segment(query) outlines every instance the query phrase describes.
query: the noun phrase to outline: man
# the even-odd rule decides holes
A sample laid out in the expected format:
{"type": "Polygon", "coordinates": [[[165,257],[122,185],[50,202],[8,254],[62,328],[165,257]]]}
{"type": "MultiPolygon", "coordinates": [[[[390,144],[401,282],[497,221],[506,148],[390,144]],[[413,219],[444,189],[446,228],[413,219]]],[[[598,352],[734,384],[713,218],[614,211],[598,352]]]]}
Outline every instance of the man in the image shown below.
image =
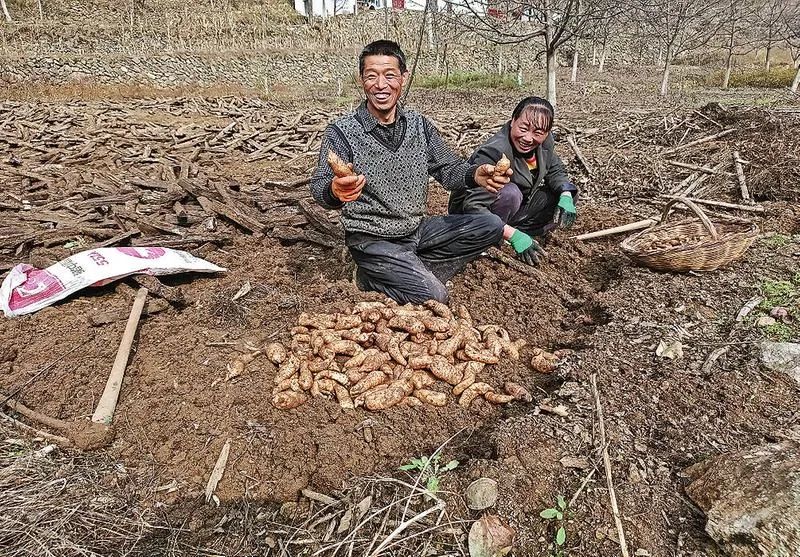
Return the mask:
{"type": "Polygon", "coordinates": [[[401,303],[420,303],[429,299],[446,302],[448,297],[444,282],[488,247],[500,243],[503,231],[503,222],[495,214],[425,216],[429,175],[451,191],[485,188],[495,192],[509,181],[506,176],[494,177],[494,164],[471,165],[459,158],[447,147],[430,121],[417,113],[398,104],[404,82],[408,76],[405,57],[398,44],[380,39],[365,46],[359,58],[359,76],[367,100],[354,111],[329,124],[322,142],[318,164],[311,182],[311,190],[316,201],[326,208],[340,208],[346,243],[357,266],[356,280],[361,289],[382,292],[401,303]],[[336,177],[326,161],[329,148],[347,164],[356,175],[336,177]]]}
{"type": "Polygon", "coordinates": [[[504,154],[511,162],[511,182],[495,190],[471,187],[451,194],[448,207],[450,214],[490,213],[499,216],[505,224],[503,236],[511,245],[521,259],[529,264],[537,265],[545,254],[534,237],[544,237],[556,227],[570,228],[574,223],[577,215],[575,204],[578,192],[576,187],[570,182],[562,162],[554,150],[554,143],[551,133],[554,117],[553,106],[541,97],[526,97],[515,107],[510,121],[473,153],[469,162],[477,164],[498,162],[504,154]]]}

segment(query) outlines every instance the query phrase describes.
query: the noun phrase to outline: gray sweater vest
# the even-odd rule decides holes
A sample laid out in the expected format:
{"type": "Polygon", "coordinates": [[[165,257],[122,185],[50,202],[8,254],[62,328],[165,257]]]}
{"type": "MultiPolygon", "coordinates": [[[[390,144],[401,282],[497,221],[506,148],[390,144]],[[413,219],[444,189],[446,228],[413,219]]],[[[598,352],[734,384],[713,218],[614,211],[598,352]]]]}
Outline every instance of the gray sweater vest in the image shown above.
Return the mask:
{"type": "Polygon", "coordinates": [[[333,123],[352,152],[354,170],[367,178],[361,195],[356,201],[345,204],[342,209],[341,219],[346,233],[359,232],[389,238],[398,238],[409,234],[418,228],[426,211],[428,188],[428,148],[422,116],[411,110],[404,110],[407,123],[405,135],[397,151],[393,151],[366,132],[354,113],[346,115],[333,123]]]}

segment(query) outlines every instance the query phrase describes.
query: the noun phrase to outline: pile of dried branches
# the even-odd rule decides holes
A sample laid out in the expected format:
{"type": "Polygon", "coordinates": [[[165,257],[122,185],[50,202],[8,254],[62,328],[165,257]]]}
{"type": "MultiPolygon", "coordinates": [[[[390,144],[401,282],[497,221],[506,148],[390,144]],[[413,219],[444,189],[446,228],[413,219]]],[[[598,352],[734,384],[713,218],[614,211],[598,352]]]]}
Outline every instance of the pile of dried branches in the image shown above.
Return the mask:
{"type": "Polygon", "coordinates": [[[26,443],[8,438],[0,432],[4,440],[0,446],[0,543],[3,555],[10,557],[33,555],[83,556],[129,554],[153,529],[147,513],[143,511],[119,489],[105,489],[103,480],[124,474],[112,464],[96,457],[86,457],[63,453],[51,445],[35,451],[26,443]]]}

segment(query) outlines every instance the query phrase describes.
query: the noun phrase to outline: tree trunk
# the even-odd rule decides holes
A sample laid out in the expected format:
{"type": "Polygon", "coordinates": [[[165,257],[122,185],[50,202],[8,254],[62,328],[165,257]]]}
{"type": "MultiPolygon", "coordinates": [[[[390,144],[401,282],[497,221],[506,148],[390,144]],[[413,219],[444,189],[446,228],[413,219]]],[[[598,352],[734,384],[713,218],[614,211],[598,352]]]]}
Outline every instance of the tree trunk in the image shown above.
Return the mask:
{"type": "Polygon", "coordinates": [[[556,105],[556,79],[557,57],[555,50],[549,51],[547,53],[546,64],[547,62],[547,84],[546,93],[548,101],[555,107],[556,105]]]}
{"type": "Polygon", "coordinates": [[[592,53],[591,64],[593,67],[597,65],[598,58],[597,45],[597,28],[595,27],[593,31],[592,40],[592,53]]]}
{"type": "Polygon", "coordinates": [[[800,85],[800,65],[798,65],[796,73],[792,84],[791,89],[793,92],[797,92],[800,85]]]}
{"type": "Polygon", "coordinates": [[[545,31],[544,40],[545,38],[546,56],[547,84],[546,91],[547,98],[554,108],[556,105],[556,90],[557,48],[553,41],[553,15],[551,11],[549,0],[544,0],[545,31]]]}
{"type": "Polygon", "coordinates": [[[5,0],[0,0],[0,7],[2,7],[2,10],[6,19],[6,21],[11,22],[12,18],[8,10],[5,0]]]}
{"type": "Polygon", "coordinates": [[[663,45],[659,45],[659,49],[657,58],[656,62],[657,62],[656,66],[661,66],[663,62],[662,60],[663,54],[663,45]]]}
{"type": "Polygon", "coordinates": [[[576,34],[572,64],[571,82],[576,84],[577,80],[577,76],[579,56],[578,45],[579,47],[579,40],[576,34]]]}
{"type": "Polygon", "coordinates": [[[430,51],[434,50],[436,46],[435,25],[435,15],[438,7],[437,0],[427,0],[426,30],[428,39],[428,46],[430,51]]]}
{"type": "Polygon", "coordinates": [[[662,81],[660,91],[660,95],[663,97],[667,97],[669,90],[669,79],[671,60],[671,56],[668,48],[667,55],[665,63],[662,76],[662,81]]]}
{"type": "Polygon", "coordinates": [[[390,26],[389,15],[389,11],[388,0],[383,0],[384,14],[385,31],[384,35],[388,40],[389,36],[390,26]]]}
{"type": "Polygon", "coordinates": [[[306,18],[308,23],[311,23],[313,16],[313,4],[312,0],[303,0],[303,3],[304,9],[306,13],[306,18]]]}
{"type": "Polygon", "coordinates": [[[38,11],[39,15],[39,19],[42,20],[44,19],[43,12],[43,7],[42,0],[37,0],[38,11]]]}
{"type": "Polygon", "coordinates": [[[519,50],[517,52],[517,61],[516,59],[517,67],[517,85],[521,88],[524,84],[524,80],[521,62],[521,54],[519,50]]]}
{"type": "Polygon", "coordinates": [[[771,58],[772,44],[768,45],[766,49],[765,62],[765,68],[766,72],[769,72],[771,67],[771,58]]]}
{"type": "Polygon", "coordinates": [[[603,41],[601,54],[598,69],[598,73],[603,73],[607,55],[608,48],[607,47],[607,41],[605,38],[603,41]]]}
{"type": "Polygon", "coordinates": [[[726,62],[726,68],[723,82],[722,87],[724,89],[728,89],[732,70],[733,58],[733,54],[730,50],[727,55],[726,62]]]}
{"type": "Polygon", "coordinates": [[[498,46],[498,55],[497,70],[497,74],[502,76],[502,75],[504,71],[504,54],[502,46],[498,46]]]}

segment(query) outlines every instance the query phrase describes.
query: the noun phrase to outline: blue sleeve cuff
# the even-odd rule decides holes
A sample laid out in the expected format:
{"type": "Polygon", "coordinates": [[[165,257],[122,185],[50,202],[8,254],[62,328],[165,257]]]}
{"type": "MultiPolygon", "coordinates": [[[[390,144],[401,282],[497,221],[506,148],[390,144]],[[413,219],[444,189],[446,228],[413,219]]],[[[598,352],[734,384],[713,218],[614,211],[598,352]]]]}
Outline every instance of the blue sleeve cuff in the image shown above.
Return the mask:
{"type": "Polygon", "coordinates": [[[573,198],[577,197],[578,189],[575,185],[570,182],[565,182],[567,183],[562,184],[560,188],[560,193],[568,192],[572,194],[573,198]]]}
{"type": "Polygon", "coordinates": [[[342,207],[344,203],[334,196],[330,184],[328,187],[324,189],[322,193],[323,201],[329,206],[333,208],[338,208],[342,207]]]}

